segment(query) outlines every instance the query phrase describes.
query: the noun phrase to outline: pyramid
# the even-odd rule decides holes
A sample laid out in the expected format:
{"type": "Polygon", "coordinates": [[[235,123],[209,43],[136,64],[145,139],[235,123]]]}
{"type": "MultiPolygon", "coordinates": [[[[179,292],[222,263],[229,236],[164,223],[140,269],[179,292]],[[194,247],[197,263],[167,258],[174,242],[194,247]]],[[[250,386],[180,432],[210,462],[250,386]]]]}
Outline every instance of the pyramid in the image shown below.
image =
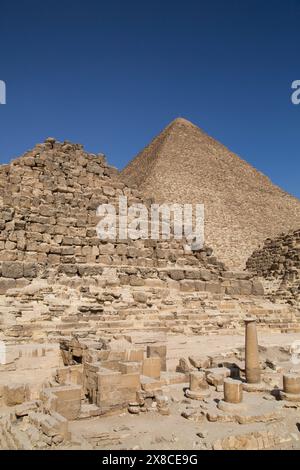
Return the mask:
{"type": "Polygon", "coordinates": [[[172,122],[143,150],[134,158],[122,172],[122,179],[131,187],[135,186],[148,198],[152,198],[155,202],[205,204],[205,242],[214,249],[214,254],[230,268],[240,269],[245,267],[246,261],[253,251],[259,247],[267,237],[273,237],[282,232],[300,227],[300,201],[273,184],[268,177],[264,175],[190,122],[179,117],[172,122]]]}

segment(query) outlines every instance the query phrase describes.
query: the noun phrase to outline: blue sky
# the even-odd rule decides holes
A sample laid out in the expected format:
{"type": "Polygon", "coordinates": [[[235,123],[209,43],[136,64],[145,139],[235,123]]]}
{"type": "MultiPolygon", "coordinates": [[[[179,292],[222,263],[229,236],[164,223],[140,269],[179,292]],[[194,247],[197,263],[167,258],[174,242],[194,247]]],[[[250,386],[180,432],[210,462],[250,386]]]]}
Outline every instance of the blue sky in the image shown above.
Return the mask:
{"type": "Polygon", "coordinates": [[[7,85],[7,105],[0,105],[0,162],[7,162],[50,136],[82,143],[91,152],[104,152],[111,164],[121,168],[164,127],[178,115],[189,119],[270,177],[272,181],[300,198],[299,175],[300,107],[291,103],[291,82],[300,78],[300,1],[223,0],[197,1],[156,0],[98,1],[56,0],[34,1],[0,0],[0,42],[1,46],[0,77],[7,85]]]}

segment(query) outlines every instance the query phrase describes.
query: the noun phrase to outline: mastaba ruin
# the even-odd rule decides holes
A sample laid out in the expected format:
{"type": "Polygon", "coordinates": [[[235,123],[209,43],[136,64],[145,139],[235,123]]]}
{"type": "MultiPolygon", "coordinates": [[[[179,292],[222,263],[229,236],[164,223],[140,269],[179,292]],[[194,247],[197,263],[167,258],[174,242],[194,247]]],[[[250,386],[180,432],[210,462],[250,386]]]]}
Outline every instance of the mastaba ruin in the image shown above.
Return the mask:
{"type": "Polygon", "coordinates": [[[49,138],[9,164],[0,166],[0,449],[9,449],[299,449],[300,365],[300,209],[300,202],[273,185],[270,180],[186,120],[180,118],[174,121],[121,172],[109,165],[103,154],[88,154],[81,145],[49,138]],[[96,209],[102,204],[118,205],[119,196],[126,196],[129,204],[136,203],[150,207],[151,202],[202,203],[205,207],[205,245],[195,250],[179,239],[101,239],[96,230],[100,219],[96,209]]]}
{"type": "Polygon", "coordinates": [[[205,238],[208,245],[213,247],[215,255],[230,267],[236,269],[244,269],[247,260],[255,249],[262,245],[266,238],[272,238],[291,229],[299,229],[300,219],[300,202],[276,186],[264,175],[186,119],[178,118],[172,122],[143,150],[127,166],[121,173],[123,181],[130,186],[138,188],[143,195],[158,202],[203,203],[205,207],[205,238]]]}

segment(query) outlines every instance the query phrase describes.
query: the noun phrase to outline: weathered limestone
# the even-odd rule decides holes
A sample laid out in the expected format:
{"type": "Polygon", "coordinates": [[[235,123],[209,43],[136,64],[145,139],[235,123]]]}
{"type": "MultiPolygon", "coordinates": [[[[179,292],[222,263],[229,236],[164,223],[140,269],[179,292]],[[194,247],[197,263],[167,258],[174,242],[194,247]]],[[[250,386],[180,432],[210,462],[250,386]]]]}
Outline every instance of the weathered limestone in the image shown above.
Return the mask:
{"type": "Polygon", "coordinates": [[[261,431],[263,432],[258,432],[243,434],[232,435],[228,437],[215,441],[213,445],[213,450],[264,450],[271,449],[277,446],[284,447],[291,444],[292,438],[288,435],[279,435],[276,433],[269,431],[261,431]]]}
{"type": "Polygon", "coordinates": [[[206,376],[204,372],[196,371],[192,371],[194,372],[190,372],[189,379],[190,380],[189,387],[190,388],[185,391],[187,397],[190,398],[198,400],[202,400],[210,396],[210,393],[209,386],[206,380],[206,376]]]}
{"type": "MultiPolygon", "coordinates": [[[[50,139],[12,164],[0,167],[0,306],[1,340],[17,343],[20,347],[13,356],[5,344],[0,372],[0,433],[1,448],[1,417],[6,411],[18,433],[22,427],[41,446],[56,446],[68,438],[67,420],[83,420],[93,417],[128,410],[133,413],[157,412],[164,416],[174,412],[179,395],[189,379],[190,384],[185,396],[205,402],[197,404],[184,400],[190,408],[199,409],[199,419],[205,419],[205,410],[210,412],[211,419],[225,422],[254,423],[258,420],[273,420],[275,401],[272,396],[258,403],[263,410],[257,410],[257,395],[245,394],[242,401],[242,383],[227,377],[238,377],[244,373],[243,352],[237,352],[231,361],[222,350],[217,356],[189,356],[189,360],[180,359],[180,373],[166,372],[166,341],[174,334],[193,335],[241,333],[244,315],[256,315],[260,324],[270,331],[296,328],[300,324],[296,309],[268,302],[261,297],[264,292],[261,283],[249,272],[230,272],[212,254],[212,250],[206,247],[199,251],[186,250],[178,240],[119,240],[101,241],[96,234],[97,223],[96,208],[102,202],[116,204],[120,195],[126,195],[129,203],[143,201],[137,191],[121,184],[117,174],[99,157],[87,154],[79,145],[63,144],[50,139]],[[217,402],[222,396],[224,386],[224,397],[217,410],[217,402]],[[246,413],[237,413],[246,406],[246,413]],[[61,346],[58,357],[55,348],[61,346]]],[[[297,383],[284,379],[284,393],[297,397],[297,383]]],[[[256,370],[252,356],[247,372],[250,378],[246,385],[259,387],[259,383],[250,380],[256,370]]],[[[185,350],[185,341],[180,341],[177,349],[187,356],[198,349],[185,350]]],[[[297,267],[297,246],[293,250],[293,269],[297,267]]],[[[174,359],[171,352],[167,365],[172,370],[174,359]]]]}
{"type": "Polygon", "coordinates": [[[298,402],[300,402],[300,374],[292,373],[291,372],[283,375],[283,391],[280,391],[280,395],[281,399],[289,401],[298,402]]]}
{"type": "Polygon", "coordinates": [[[96,402],[97,406],[101,409],[103,413],[116,409],[121,409],[126,407],[131,402],[135,401],[136,397],[136,393],[140,388],[140,375],[137,373],[121,374],[120,372],[116,372],[112,370],[101,368],[97,375],[98,377],[98,388],[96,402]]]}
{"type": "Polygon", "coordinates": [[[161,362],[160,357],[148,357],[143,360],[142,369],[142,374],[145,376],[150,377],[155,379],[159,379],[160,378],[161,368],[161,362]]]}
{"type": "Polygon", "coordinates": [[[261,377],[258,348],[258,344],[256,326],[256,320],[253,316],[245,319],[245,359],[246,379],[247,383],[252,384],[256,384],[260,383],[261,377]]]}
{"type": "Polygon", "coordinates": [[[247,268],[254,273],[271,281],[269,289],[269,296],[280,298],[293,305],[299,304],[300,296],[300,264],[299,253],[300,231],[299,229],[282,234],[274,239],[266,239],[262,248],[253,252],[247,263],[247,268]]]}
{"type": "Polygon", "coordinates": [[[42,399],[50,412],[56,412],[65,418],[69,420],[74,420],[78,418],[80,412],[81,402],[81,386],[75,385],[69,385],[65,386],[61,386],[49,388],[44,390],[42,394],[42,399]]]}
{"type": "Polygon", "coordinates": [[[189,356],[189,360],[193,367],[197,368],[198,370],[205,369],[209,368],[211,365],[211,360],[209,357],[205,356],[200,357],[196,356],[189,356]]]}
{"type": "Polygon", "coordinates": [[[5,386],[4,387],[3,393],[4,397],[4,403],[8,406],[12,406],[21,404],[27,401],[30,397],[30,393],[28,385],[22,383],[18,384],[14,383],[16,384],[9,384],[5,386]]]}
{"type": "Polygon", "coordinates": [[[218,406],[219,409],[226,412],[235,412],[245,410],[246,406],[242,403],[243,395],[243,385],[241,381],[228,378],[224,379],[224,399],[219,401],[218,406]]]}
{"type": "Polygon", "coordinates": [[[188,121],[179,117],[168,126],[122,170],[123,181],[130,185],[134,184],[141,189],[146,197],[153,198],[155,202],[199,203],[200,200],[205,206],[205,241],[214,248],[217,257],[229,266],[243,268],[246,260],[256,247],[268,236],[273,236],[287,229],[300,227],[300,202],[272,185],[270,180],[240,159],[188,121]],[[220,186],[220,180],[230,181],[230,188],[226,185],[220,186]],[[232,204],[232,201],[239,201],[239,204],[232,204]],[[214,199],[213,194],[218,195],[214,199]]]}
{"type": "Polygon", "coordinates": [[[217,367],[213,368],[210,368],[205,371],[206,377],[207,382],[212,385],[215,386],[217,391],[221,391],[223,390],[224,380],[226,377],[230,377],[231,373],[230,369],[226,367],[217,367]]]}

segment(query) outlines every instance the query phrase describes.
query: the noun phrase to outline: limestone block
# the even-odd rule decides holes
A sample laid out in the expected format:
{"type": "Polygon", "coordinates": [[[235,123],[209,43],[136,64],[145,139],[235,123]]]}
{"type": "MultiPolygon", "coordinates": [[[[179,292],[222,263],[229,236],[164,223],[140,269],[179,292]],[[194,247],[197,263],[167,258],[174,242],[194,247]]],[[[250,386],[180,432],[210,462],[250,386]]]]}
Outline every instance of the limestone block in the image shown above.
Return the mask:
{"type": "Polygon", "coordinates": [[[1,295],[5,294],[7,290],[12,289],[14,289],[16,286],[16,280],[14,279],[4,278],[0,278],[0,295],[1,295]]]}
{"type": "Polygon", "coordinates": [[[142,349],[127,349],[125,353],[125,360],[128,362],[132,361],[133,362],[142,362],[144,357],[144,350],[142,349]]]}
{"type": "Polygon", "coordinates": [[[61,386],[44,389],[41,394],[41,398],[44,403],[44,405],[48,411],[52,412],[56,412],[60,414],[64,417],[69,420],[73,420],[77,418],[79,414],[80,410],[81,396],[81,387],[76,385],[64,385],[61,386]]]}
{"type": "Polygon", "coordinates": [[[120,409],[126,407],[131,402],[136,401],[136,393],[140,388],[140,374],[138,373],[121,374],[121,373],[102,368],[97,374],[98,380],[98,389],[96,403],[104,412],[113,409],[120,409]]]}
{"type": "Polygon", "coordinates": [[[129,281],[131,286],[143,286],[145,284],[145,280],[141,278],[140,278],[137,276],[130,276],[130,281],[129,281]]]}
{"type": "Polygon", "coordinates": [[[234,380],[230,378],[225,378],[224,381],[224,398],[225,402],[235,404],[241,403],[242,402],[243,392],[243,386],[242,382],[238,380],[234,380]]]}
{"type": "Polygon", "coordinates": [[[184,279],[184,271],[178,270],[171,270],[170,272],[169,270],[169,275],[171,278],[171,279],[179,281],[184,279]]]}
{"type": "Polygon", "coordinates": [[[252,294],[258,296],[263,296],[264,294],[264,288],[261,282],[256,280],[255,280],[253,281],[252,282],[252,294]]]}
{"type": "Polygon", "coordinates": [[[24,263],[24,277],[27,278],[33,278],[37,277],[38,271],[38,267],[36,263],[24,263]]]}
{"type": "Polygon", "coordinates": [[[176,367],[176,372],[182,373],[187,375],[193,369],[186,359],[185,358],[181,358],[179,359],[179,363],[176,367]]]}
{"type": "Polygon", "coordinates": [[[109,196],[111,197],[115,195],[115,189],[112,187],[108,186],[104,186],[102,189],[104,195],[109,196]]]}
{"type": "Polygon", "coordinates": [[[213,368],[205,370],[207,381],[208,383],[215,386],[215,387],[222,386],[223,386],[225,377],[230,377],[231,372],[229,368],[223,367],[216,367],[218,368],[213,368]]]}
{"type": "Polygon", "coordinates": [[[23,417],[28,415],[29,413],[38,409],[39,403],[38,401],[28,401],[30,402],[25,402],[21,404],[16,406],[15,411],[16,416],[19,417],[23,417]]]}
{"type": "Polygon", "coordinates": [[[119,362],[119,370],[122,374],[137,373],[141,374],[142,372],[142,363],[140,362],[119,362]]]}
{"type": "Polygon", "coordinates": [[[193,280],[184,280],[180,281],[180,287],[181,291],[186,292],[192,292],[196,290],[195,287],[195,281],[193,280]]]}
{"type": "Polygon", "coordinates": [[[240,290],[240,294],[243,295],[251,295],[253,286],[252,287],[252,282],[247,280],[240,280],[239,282],[240,290]]]}

